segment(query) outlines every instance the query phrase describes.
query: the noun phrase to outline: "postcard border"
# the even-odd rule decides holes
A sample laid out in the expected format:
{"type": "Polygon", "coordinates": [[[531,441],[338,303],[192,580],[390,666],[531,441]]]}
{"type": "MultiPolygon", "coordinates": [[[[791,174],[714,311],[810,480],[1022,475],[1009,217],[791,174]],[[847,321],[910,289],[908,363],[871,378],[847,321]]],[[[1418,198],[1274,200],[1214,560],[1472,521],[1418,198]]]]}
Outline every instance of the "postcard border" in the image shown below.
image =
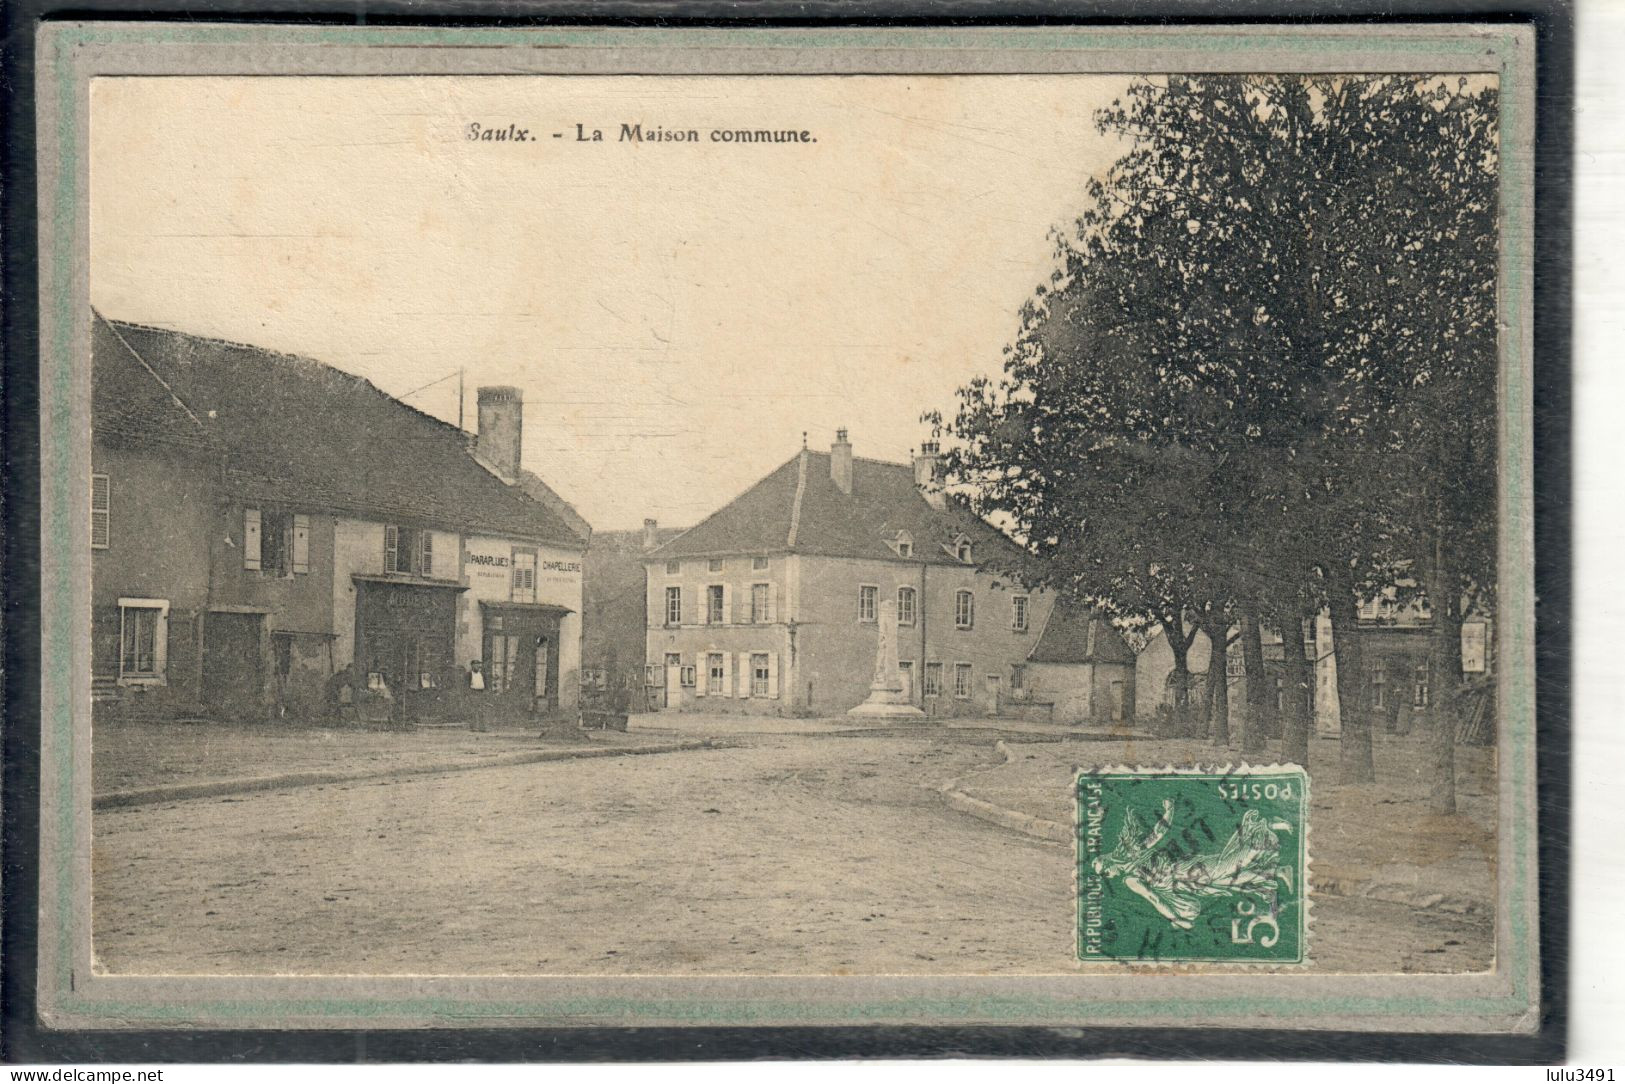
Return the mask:
{"type": "MultiPolygon", "coordinates": [[[[1252,1020],[1262,1013],[1338,1027],[1339,1022],[1481,1030],[1532,1030],[1538,1020],[1539,958],[1534,946],[1536,865],[1534,781],[1533,440],[1532,393],[1533,33],[1526,27],[1443,24],[1460,58],[1476,57],[1488,41],[1502,80],[1503,145],[1528,151],[1508,154],[1502,176],[1504,318],[1508,326],[1500,358],[1502,409],[1502,567],[1529,571],[1502,584],[1501,607],[1507,616],[1502,671],[1504,768],[1501,845],[1513,874],[1502,880],[1497,922],[1497,976],[1505,981],[1461,995],[1128,998],[1083,1005],[1075,999],[1004,994],[840,1002],[811,999],[761,1000],[632,999],[592,996],[535,1001],[430,997],[287,997],[162,1001],[164,980],[93,976],[88,964],[88,843],[88,750],[74,723],[89,694],[73,685],[79,665],[42,673],[40,979],[41,1014],[58,1026],[181,1026],[209,1021],[249,1027],[262,1015],[276,1015],[269,1027],[518,1022],[567,1026],[591,1020],[617,1024],[944,1023],[1134,1023],[1173,1018],[1182,1024],[1252,1020]]],[[[40,38],[40,143],[54,152],[41,158],[41,565],[41,657],[83,661],[78,546],[86,452],[75,439],[84,431],[82,293],[84,129],[82,99],[98,48],[149,45],[238,46],[267,40],[378,49],[432,42],[454,45],[584,44],[618,53],[669,44],[673,32],[715,48],[741,34],[791,52],[828,47],[831,34],[866,49],[985,49],[1122,51],[1122,36],[1104,28],[1050,28],[985,34],[980,30],[510,30],[451,28],[266,27],[96,23],[52,25],[40,38]]],[[[1346,48],[1351,33],[1276,27],[1228,35],[1201,28],[1123,32],[1160,50],[1265,47],[1273,54],[1346,48]]],[[[1482,977],[1404,976],[1406,987],[1469,987],[1482,977]]],[[[1317,981],[1350,985],[1343,977],[1316,976],[1317,981]]],[[[302,986],[321,988],[330,981],[303,979],[302,986]]]]}

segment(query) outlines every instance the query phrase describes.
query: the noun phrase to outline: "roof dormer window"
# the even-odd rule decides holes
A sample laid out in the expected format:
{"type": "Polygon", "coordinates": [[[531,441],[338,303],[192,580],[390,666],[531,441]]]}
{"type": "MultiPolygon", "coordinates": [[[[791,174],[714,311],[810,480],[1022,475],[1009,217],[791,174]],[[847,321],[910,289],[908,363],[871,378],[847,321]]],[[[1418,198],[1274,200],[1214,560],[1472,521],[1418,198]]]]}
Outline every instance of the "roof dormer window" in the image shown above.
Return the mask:
{"type": "Polygon", "coordinates": [[[897,556],[904,558],[912,558],[914,551],[914,541],[912,535],[907,530],[899,530],[895,536],[888,540],[888,544],[897,556]]]}
{"type": "Polygon", "coordinates": [[[966,564],[972,563],[972,548],[971,543],[967,540],[963,540],[957,543],[955,554],[957,559],[966,564]]]}

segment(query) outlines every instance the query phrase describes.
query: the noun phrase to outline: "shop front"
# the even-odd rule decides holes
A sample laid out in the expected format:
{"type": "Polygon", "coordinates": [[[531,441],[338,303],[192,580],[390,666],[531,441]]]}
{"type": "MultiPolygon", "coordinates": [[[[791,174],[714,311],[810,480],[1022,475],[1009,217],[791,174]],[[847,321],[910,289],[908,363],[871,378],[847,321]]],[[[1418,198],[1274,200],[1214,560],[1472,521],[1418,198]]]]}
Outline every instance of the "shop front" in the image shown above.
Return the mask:
{"type": "Polygon", "coordinates": [[[560,628],[562,618],[573,611],[565,607],[548,604],[482,601],[482,658],[488,696],[494,716],[513,720],[525,716],[546,716],[560,708],[560,628]]]}
{"type": "Polygon", "coordinates": [[[454,653],[458,596],[465,588],[456,583],[403,577],[354,575],[356,590],[356,677],[367,717],[402,722],[451,718],[456,713],[460,681],[454,653]]]}

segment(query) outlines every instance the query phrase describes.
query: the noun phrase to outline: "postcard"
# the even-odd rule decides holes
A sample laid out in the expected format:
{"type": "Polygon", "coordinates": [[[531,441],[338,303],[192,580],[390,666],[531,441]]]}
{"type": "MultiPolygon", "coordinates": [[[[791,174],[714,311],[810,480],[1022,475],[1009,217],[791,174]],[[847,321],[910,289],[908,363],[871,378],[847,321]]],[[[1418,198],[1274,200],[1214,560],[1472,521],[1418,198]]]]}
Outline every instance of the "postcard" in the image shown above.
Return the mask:
{"type": "Polygon", "coordinates": [[[1539,1024],[1531,471],[1533,37],[1517,25],[780,29],[294,27],[83,23],[46,26],[40,58],[44,652],[40,972],[42,1020],[59,1028],[993,1024],[1527,1034],[1539,1024]]]}

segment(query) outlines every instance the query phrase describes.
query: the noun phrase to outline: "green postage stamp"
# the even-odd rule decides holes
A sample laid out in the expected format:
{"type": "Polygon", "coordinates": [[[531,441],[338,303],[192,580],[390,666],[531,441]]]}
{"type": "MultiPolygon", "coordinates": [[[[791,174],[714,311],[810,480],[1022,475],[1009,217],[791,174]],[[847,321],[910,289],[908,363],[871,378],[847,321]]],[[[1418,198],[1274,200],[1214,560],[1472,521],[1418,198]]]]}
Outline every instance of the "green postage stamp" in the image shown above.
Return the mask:
{"type": "Polygon", "coordinates": [[[1305,964],[1308,927],[1308,776],[1300,766],[1254,767],[1113,769],[1079,773],[1075,780],[1078,874],[1077,955],[1083,961],[1141,964],[1215,963],[1280,966],[1305,964]]]}

